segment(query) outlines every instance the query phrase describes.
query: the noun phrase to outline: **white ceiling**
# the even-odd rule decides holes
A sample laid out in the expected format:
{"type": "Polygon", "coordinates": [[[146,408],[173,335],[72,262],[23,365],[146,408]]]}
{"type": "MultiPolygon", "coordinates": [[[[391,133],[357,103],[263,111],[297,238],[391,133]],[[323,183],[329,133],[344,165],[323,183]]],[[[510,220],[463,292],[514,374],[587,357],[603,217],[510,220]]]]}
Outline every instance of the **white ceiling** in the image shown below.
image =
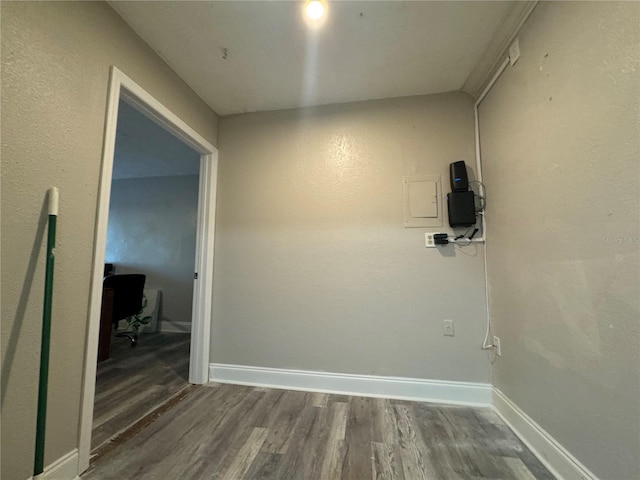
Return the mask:
{"type": "Polygon", "coordinates": [[[195,175],[199,174],[200,155],[164,129],[123,101],[119,101],[119,106],[113,170],[112,179],[117,179],[182,175],[195,175]]]}
{"type": "Polygon", "coordinates": [[[469,74],[479,62],[513,2],[473,1],[329,1],[329,13],[323,28],[309,29],[302,18],[302,1],[244,1],[236,0],[191,2],[171,1],[112,1],[111,5],[122,17],[180,76],[219,115],[443,92],[461,89],[469,74]]]}

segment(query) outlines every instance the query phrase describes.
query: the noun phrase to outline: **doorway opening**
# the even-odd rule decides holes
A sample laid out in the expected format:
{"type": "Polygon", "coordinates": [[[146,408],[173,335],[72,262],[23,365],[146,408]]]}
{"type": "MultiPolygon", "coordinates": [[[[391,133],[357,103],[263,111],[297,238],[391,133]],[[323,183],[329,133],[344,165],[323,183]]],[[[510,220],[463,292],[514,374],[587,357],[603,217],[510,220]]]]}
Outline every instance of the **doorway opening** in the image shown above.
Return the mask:
{"type": "MultiPolygon", "coordinates": [[[[115,67],[112,67],[109,88],[97,217],[94,245],[93,272],[91,290],[90,316],[87,333],[80,430],[79,459],[79,474],[89,467],[96,386],[96,362],[98,350],[108,225],[109,209],[112,192],[112,184],[119,109],[130,109],[150,120],[195,152],[194,155],[199,156],[197,181],[192,177],[191,182],[197,185],[197,210],[195,214],[195,266],[193,273],[191,331],[189,337],[188,381],[194,385],[208,382],[209,350],[212,300],[213,258],[217,172],[217,149],[137,84],[115,67]]],[[[174,329],[185,328],[184,323],[172,325],[174,329]]],[[[119,341],[126,342],[125,338],[118,338],[119,341]]],[[[147,412],[141,410],[140,417],[147,412]]],[[[157,196],[162,197],[162,192],[158,192],[157,196]]]]}
{"type": "Polygon", "coordinates": [[[92,451],[128,427],[147,413],[161,405],[188,386],[190,337],[192,316],[200,155],[121,99],[119,103],[109,210],[98,355],[91,447],[92,451]]]}

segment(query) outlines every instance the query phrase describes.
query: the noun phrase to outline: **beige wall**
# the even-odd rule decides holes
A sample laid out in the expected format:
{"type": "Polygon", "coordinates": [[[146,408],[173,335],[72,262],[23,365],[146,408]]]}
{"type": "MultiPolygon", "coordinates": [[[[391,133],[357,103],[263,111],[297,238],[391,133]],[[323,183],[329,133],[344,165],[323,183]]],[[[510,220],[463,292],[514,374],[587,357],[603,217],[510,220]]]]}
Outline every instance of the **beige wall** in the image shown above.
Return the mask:
{"type": "Polygon", "coordinates": [[[507,69],[480,107],[481,144],[488,197],[488,269],[493,332],[501,337],[503,356],[494,365],[494,384],[599,477],[609,479],[639,478],[640,425],[640,316],[639,247],[640,144],[639,3],[554,2],[538,5],[519,36],[522,56],[516,65],[507,69]]]}
{"type": "Polygon", "coordinates": [[[183,331],[190,326],[182,324],[191,322],[193,294],[199,179],[198,175],[185,175],[112,180],[112,185],[105,261],[116,264],[116,274],[141,273],[146,275],[145,288],[162,290],[160,329],[164,331],[183,331]]]}
{"type": "Polygon", "coordinates": [[[94,227],[105,114],[109,67],[115,65],[137,82],[209,141],[216,144],[217,117],[146,44],[140,40],[107,4],[90,2],[2,3],[1,20],[2,66],[2,180],[2,246],[2,323],[2,478],[21,479],[29,477],[32,471],[44,266],[45,192],[52,184],[60,188],[60,210],[54,294],[49,406],[45,465],[77,447],[81,386],[88,312],[94,227]]]}
{"type": "Polygon", "coordinates": [[[222,117],[220,121],[220,157],[217,214],[214,302],[211,359],[217,363],[323,371],[488,382],[490,363],[480,348],[486,319],[483,253],[481,247],[438,250],[424,248],[424,229],[403,229],[403,174],[441,174],[448,186],[448,163],[460,159],[473,160],[473,100],[463,92],[313,108],[222,117]],[[443,337],[442,319],[456,320],[456,337],[443,337]]]}

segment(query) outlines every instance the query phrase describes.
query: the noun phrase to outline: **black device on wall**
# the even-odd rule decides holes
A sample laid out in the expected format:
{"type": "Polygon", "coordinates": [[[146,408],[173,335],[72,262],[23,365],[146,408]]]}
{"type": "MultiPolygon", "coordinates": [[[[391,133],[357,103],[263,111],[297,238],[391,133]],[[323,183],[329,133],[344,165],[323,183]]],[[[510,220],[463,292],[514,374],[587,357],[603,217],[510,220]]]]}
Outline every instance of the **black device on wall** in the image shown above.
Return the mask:
{"type": "Polygon", "coordinates": [[[464,161],[460,160],[450,164],[450,181],[452,192],[467,191],[469,187],[466,166],[464,161]]]}
{"type": "Polygon", "coordinates": [[[473,191],[469,190],[468,177],[465,162],[461,160],[450,164],[450,180],[452,191],[447,196],[447,200],[449,223],[452,228],[473,226],[476,222],[475,199],[475,195],[473,191]]]}

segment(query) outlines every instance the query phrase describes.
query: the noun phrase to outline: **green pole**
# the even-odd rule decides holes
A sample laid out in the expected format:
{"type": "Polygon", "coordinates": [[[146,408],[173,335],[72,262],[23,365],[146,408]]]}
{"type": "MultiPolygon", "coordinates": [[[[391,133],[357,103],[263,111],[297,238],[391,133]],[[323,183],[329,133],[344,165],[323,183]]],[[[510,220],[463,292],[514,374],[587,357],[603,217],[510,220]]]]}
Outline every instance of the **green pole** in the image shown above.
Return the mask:
{"type": "Polygon", "coordinates": [[[49,204],[47,250],[42,331],[38,399],[34,469],[34,479],[38,478],[44,471],[44,456],[47,402],[48,380],[52,304],[54,269],[56,228],[58,209],[58,188],[51,187],[48,194],[49,204]]]}

